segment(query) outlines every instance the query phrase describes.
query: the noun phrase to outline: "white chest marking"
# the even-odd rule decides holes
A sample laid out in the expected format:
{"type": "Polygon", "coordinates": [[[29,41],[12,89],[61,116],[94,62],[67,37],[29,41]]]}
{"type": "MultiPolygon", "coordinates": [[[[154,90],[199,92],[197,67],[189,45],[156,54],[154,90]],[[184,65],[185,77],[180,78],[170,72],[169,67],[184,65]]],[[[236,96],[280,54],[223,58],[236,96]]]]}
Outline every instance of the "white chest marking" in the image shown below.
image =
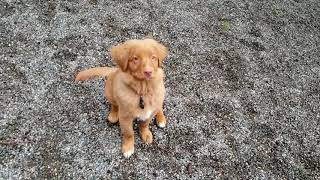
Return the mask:
{"type": "Polygon", "coordinates": [[[152,115],[152,111],[147,111],[142,114],[141,115],[139,118],[140,120],[144,121],[148,120],[151,116],[152,115]]]}

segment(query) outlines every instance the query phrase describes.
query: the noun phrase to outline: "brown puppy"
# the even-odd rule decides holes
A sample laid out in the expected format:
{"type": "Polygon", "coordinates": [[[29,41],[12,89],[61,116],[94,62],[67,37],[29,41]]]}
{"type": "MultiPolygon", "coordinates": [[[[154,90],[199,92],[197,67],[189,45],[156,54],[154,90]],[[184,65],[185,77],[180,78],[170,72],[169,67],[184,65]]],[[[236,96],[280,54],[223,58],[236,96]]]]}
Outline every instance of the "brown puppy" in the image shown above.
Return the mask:
{"type": "Polygon", "coordinates": [[[137,118],[141,120],[139,125],[141,138],[146,143],[152,143],[153,139],[152,133],[149,129],[149,124],[152,118],[156,115],[156,121],[159,127],[165,127],[166,121],[162,108],[165,94],[164,79],[164,73],[161,67],[161,64],[168,54],[167,48],[153,39],[146,39],[142,40],[129,40],[124,43],[111,48],[111,55],[114,62],[119,65],[120,68],[101,67],[93,68],[79,72],[76,78],[76,82],[85,80],[96,77],[107,77],[105,83],[105,95],[111,104],[111,111],[107,119],[112,123],[119,122],[123,140],[122,145],[122,151],[125,157],[130,157],[134,152],[134,140],[133,121],[137,118]]]}

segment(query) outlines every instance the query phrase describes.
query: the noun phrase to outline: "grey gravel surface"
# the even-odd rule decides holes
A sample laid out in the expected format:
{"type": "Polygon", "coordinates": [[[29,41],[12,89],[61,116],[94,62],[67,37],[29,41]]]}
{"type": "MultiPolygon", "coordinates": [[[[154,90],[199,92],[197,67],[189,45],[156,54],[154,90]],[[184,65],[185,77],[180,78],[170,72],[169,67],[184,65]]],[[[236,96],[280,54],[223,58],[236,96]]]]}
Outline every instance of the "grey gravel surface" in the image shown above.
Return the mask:
{"type": "Polygon", "coordinates": [[[0,179],[94,179],[98,178],[115,179],[320,179],[320,96],[320,0],[287,0],[261,1],[241,0],[181,1],[159,0],[155,1],[51,0],[0,0],[0,179]],[[124,159],[120,150],[121,141],[118,126],[106,123],[109,106],[103,95],[103,80],[99,79],[77,84],[73,82],[74,76],[79,70],[99,66],[113,66],[108,50],[111,46],[126,40],[152,36],[170,48],[170,54],[165,63],[167,96],[165,102],[165,113],[169,122],[167,128],[159,129],[154,122],[151,126],[154,137],[154,144],[144,145],[136,132],[136,153],[129,159],[124,159]]]}

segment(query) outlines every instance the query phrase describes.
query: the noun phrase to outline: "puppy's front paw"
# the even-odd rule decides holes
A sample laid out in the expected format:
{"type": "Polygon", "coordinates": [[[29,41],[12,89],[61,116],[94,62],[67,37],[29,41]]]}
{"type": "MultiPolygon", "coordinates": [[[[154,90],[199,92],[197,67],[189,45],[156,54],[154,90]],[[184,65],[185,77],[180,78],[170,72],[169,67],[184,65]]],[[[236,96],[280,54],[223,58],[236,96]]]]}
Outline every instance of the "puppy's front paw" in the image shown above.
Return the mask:
{"type": "Polygon", "coordinates": [[[122,152],[125,158],[129,158],[134,152],[134,146],[128,145],[123,145],[122,148],[122,152]]]}
{"type": "Polygon", "coordinates": [[[158,122],[158,126],[161,128],[164,128],[166,126],[166,122],[158,122]]]}
{"type": "Polygon", "coordinates": [[[167,122],[166,123],[166,118],[163,116],[157,116],[156,120],[158,127],[163,128],[165,127],[167,122]]]}
{"type": "Polygon", "coordinates": [[[150,130],[148,128],[147,130],[143,130],[140,132],[141,136],[141,137],[143,141],[144,142],[148,144],[151,144],[153,140],[153,136],[150,130]]]}

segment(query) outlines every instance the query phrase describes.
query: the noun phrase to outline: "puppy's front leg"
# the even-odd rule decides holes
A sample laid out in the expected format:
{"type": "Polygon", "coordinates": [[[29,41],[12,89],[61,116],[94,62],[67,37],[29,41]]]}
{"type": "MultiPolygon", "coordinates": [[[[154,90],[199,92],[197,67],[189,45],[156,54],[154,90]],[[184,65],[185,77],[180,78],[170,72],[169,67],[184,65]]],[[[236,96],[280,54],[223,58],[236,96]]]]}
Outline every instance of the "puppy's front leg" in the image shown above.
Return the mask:
{"type": "Polygon", "coordinates": [[[167,122],[163,112],[163,111],[162,107],[161,109],[156,115],[156,120],[157,124],[160,128],[164,128],[165,127],[167,122]]]}
{"type": "Polygon", "coordinates": [[[152,143],[153,139],[153,136],[149,128],[149,124],[152,118],[150,118],[145,121],[141,121],[139,125],[140,135],[143,141],[144,142],[148,144],[152,143]]]}
{"type": "Polygon", "coordinates": [[[119,122],[122,135],[122,152],[125,157],[128,158],[134,153],[134,139],[133,122],[133,118],[127,117],[121,117],[120,115],[119,120],[119,122]]]}

